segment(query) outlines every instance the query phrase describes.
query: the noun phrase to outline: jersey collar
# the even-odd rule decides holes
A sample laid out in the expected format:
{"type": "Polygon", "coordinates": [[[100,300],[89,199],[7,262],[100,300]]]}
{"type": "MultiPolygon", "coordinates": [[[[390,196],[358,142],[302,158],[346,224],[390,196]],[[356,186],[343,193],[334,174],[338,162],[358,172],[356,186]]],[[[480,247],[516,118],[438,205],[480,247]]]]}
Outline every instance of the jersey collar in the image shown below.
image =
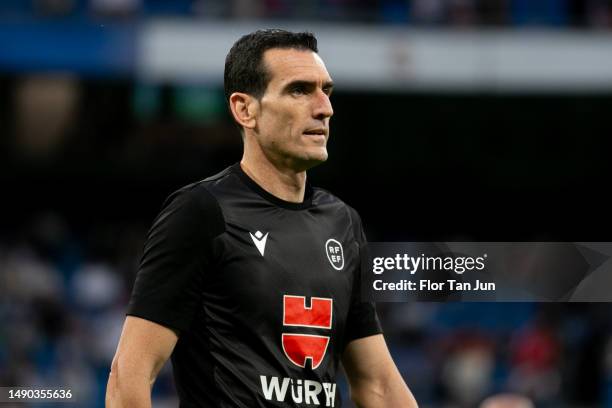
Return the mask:
{"type": "Polygon", "coordinates": [[[240,163],[237,163],[231,166],[231,171],[239,176],[240,179],[252,190],[266,200],[279,207],[291,210],[300,210],[309,208],[312,204],[312,197],[313,193],[312,188],[308,182],[306,181],[304,201],[300,203],[286,201],[275,196],[264,189],[247,175],[241,168],[240,163]]]}

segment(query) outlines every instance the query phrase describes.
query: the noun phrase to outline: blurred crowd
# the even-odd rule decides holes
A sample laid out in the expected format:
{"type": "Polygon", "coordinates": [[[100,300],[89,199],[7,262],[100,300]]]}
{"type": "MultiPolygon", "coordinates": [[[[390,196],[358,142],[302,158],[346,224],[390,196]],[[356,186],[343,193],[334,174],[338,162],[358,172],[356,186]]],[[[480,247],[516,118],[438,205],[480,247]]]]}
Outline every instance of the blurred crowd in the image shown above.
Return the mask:
{"type": "MultiPolygon", "coordinates": [[[[539,407],[583,407],[612,406],[612,315],[608,304],[458,303],[380,303],[379,310],[391,351],[400,370],[423,407],[467,408],[477,406],[489,395],[510,392],[528,397],[539,407]]],[[[71,389],[78,399],[75,407],[102,407],[107,376],[120,332],[128,299],[147,227],[138,223],[96,224],[78,234],[57,214],[50,212],[33,217],[23,228],[2,237],[0,247],[0,385],[63,387],[71,389]]],[[[170,369],[166,367],[160,375],[153,394],[156,407],[176,406],[170,369]]],[[[347,395],[347,383],[340,378],[341,390],[347,395]]]]}
{"type": "Polygon", "coordinates": [[[608,0],[228,0],[29,0],[5,0],[0,5],[0,17],[18,18],[31,16],[50,18],[91,17],[135,18],[164,16],[221,19],[290,19],[326,22],[330,21],[399,24],[407,24],[419,26],[462,26],[567,27],[612,28],[612,3],[608,0]]]}
{"type": "MultiPolygon", "coordinates": [[[[34,218],[29,226],[3,239],[0,248],[0,369],[0,385],[5,386],[34,386],[38,388],[70,389],[76,400],[75,407],[103,407],[106,382],[124,318],[143,232],[137,225],[103,226],[91,229],[87,237],[75,237],[61,217],[48,213],[34,218]]],[[[160,376],[155,392],[156,406],[165,407],[164,399],[169,399],[169,406],[176,406],[170,370],[168,366],[160,376]]]]}

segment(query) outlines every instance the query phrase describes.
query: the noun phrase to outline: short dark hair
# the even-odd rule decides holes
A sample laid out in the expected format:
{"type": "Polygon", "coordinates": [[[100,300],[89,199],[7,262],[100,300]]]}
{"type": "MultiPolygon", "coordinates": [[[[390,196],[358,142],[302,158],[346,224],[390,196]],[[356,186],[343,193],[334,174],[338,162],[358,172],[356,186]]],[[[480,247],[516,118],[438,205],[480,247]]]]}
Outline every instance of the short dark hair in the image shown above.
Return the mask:
{"type": "Polygon", "coordinates": [[[318,53],[317,40],[313,34],[308,32],[302,32],[296,33],[280,29],[264,29],[245,35],[235,42],[228,54],[225,61],[224,78],[224,89],[226,101],[229,102],[229,98],[233,92],[243,92],[259,98],[263,95],[271,78],[263,62],[263,55],[266,50],[277,48],[308,50],[318,53]]]}

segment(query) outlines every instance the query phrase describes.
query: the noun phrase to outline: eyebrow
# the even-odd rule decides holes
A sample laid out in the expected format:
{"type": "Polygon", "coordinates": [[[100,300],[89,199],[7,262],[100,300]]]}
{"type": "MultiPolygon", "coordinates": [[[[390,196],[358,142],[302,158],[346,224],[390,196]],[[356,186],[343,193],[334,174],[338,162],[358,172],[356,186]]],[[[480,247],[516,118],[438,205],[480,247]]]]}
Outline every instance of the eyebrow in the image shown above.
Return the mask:
{"type": "MultiPolygon", "coordinates": [[[[283,89],[286,90],[290,89],[297,86],[303,86],[309,88],[317,87],[316,86],[316,81],[300,80],[294,80],[284,86],[283,89]]],[[[325,81],[323,84],[322,88],[329,88],[330,92],[333,90],[334,85],[333,81],[325,81]]]]}

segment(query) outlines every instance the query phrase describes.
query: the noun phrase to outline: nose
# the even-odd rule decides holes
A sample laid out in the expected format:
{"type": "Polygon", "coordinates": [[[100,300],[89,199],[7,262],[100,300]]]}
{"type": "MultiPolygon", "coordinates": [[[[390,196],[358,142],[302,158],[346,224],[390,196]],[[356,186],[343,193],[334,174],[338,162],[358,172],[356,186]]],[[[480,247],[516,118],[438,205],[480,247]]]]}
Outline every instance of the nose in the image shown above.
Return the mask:
{"type": "Polygon", "coordinates": [[[313,117],[317,119],[322,120],[331,117],[334,113],[329,96],[321,90],[317,91],[313,111],[313,117]]]}

